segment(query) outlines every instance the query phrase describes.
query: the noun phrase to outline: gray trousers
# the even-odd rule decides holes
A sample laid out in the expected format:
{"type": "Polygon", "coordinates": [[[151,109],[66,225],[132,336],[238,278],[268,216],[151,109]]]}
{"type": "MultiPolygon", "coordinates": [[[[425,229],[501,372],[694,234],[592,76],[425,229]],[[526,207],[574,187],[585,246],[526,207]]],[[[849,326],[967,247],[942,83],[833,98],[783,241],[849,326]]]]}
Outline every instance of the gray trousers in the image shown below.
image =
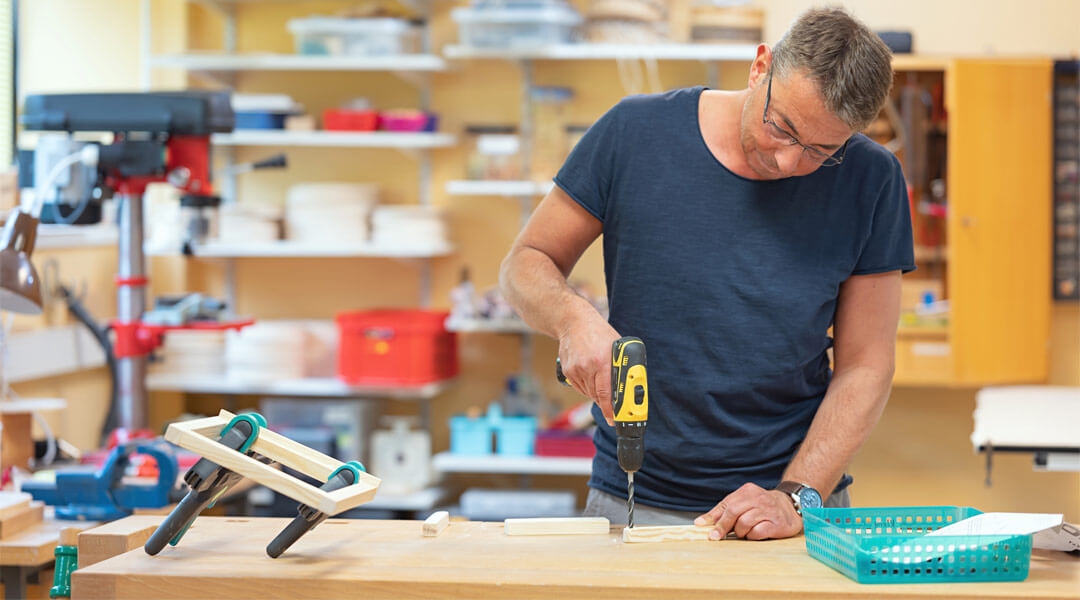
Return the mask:
{"type": "MultiPolygon", "coordinates": [[[[587,499],[587,503],[582,516],[589,517],[605,517],[613,524],[626,524],[627,518],[627,511],[626,500],[590,487],[587,499]]],[[[703,513],[670,510],[644,505],[639,502],[635,506],[635,525],[683,525],[690,524],[703,513]]],[[[824,507],[837,508],[851,507],[850,498],[847,488],[831,495],[824,500],[824,507]]]]}

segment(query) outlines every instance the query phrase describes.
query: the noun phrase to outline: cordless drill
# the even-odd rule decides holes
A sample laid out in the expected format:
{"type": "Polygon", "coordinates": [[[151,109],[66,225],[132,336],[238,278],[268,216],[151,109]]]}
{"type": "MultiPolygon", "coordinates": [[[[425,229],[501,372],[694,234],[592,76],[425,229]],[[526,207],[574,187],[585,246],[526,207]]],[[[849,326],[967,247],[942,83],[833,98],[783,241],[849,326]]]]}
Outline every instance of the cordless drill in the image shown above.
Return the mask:
{"type": "MultiPolygon", "coordinates": [[[[648,418],[648,394],[645,344],[637,337],[623,337],[614,342],[612,348],[611,389],[617,444],[617,456],[620,467],[627,473],[628,489],[628,527],[634,527],[634,473],[641,468],[644,455],[644,445],[643,440],[648,418]]],[[[569,385],[561,369],[561,365],[557,359],[557,376],[560,382],[569,385]]]]}

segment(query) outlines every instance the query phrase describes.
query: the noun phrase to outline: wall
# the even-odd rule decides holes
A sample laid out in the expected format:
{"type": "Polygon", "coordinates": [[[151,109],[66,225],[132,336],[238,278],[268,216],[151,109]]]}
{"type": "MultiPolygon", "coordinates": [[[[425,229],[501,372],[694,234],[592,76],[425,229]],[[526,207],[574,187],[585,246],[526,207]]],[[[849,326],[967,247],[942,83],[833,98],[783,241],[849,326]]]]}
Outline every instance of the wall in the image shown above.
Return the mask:
{"type": "Polygon", "coordinates": [[[842,4],[875,30],[907,30],[913,32],[915,51],[920,54],[969,56],[976,55],[1029,55],[1074,56],[1080,53],[1080,38],[1077,34],[1077,24],[1080,20],[1080,3],[1070,0],[985,0],[973,3],[956,0],[908,0],[904,2],[883,2],[876,0],[847,0],[843,2],[808,2],[804,0],[759,0],[754,3],[766,9],[765,38],[777,41],[795,17],[809,5],[842,4]]]}
{"type": "MultiPolygon", "coordinates": [[[[1028,456],[996,457],[993,488],[984,488],[982,457],[974,454],[968,441],[975,390],[896,389],[880,424],[851,469],[857,482],[852,494],[859,504],[962,504],[993,510],[1063,510],[1073,522],[1080,520],[1080,474],[1033,473],[1028,456]]],[[[922,53],[971,55],[980,53],[1069,55],[1078,51],[1075,23],[1080,22],[1080,3],[1065,1],[969,3],[916,0],[902,5],[856,0],[846,4],[874,27],[906,27],[915,30],[917,46],[922,53]]],[[[137,1],[97,0],[90,2],[39,0],[23,16],[25,74],[39,89],[130,88],[138,84],[137,1]],[[54,48],[54,39],[75,40],[65,52],[54,48]],[[114,21],[131,27],[103,26],[114,21]],[[96,32],[110,30],[108,41],[96,32]]],[[[417,302],[417,271],[409,264],[379,260],[338,259],[323,261],[242,261],[237,268],[241,310],[262,318],[295,317],[329,318],[342,309],[417,302]]],[[[498,261],[518,231],[519,211],[515,202],[484,198],[450,198],[441,193],[445,181],[463,177],[466,149],[435,150],[434,202],[446,209],[460,252],[433,262],[435,305],[448,306],[447,294],[467,264],[479,289],[495,284],[498,261]]],[[[387,202],[415,202],[417,167],[407,156],[368,150],[290,150],[290,172],[247,175],[241,182],[241,201],[282,202],[287,183],[307,179],[379,180],[384,183],[387,202]]],[[[433,108],[441,114],[445,130],[457,131],[468,122],[515,122],[520,104],[520,74],[515,66],[495,61],[465,64],[450,72],[433,75],[433,108]]],[[[446,418],[470,405],[485,404],[499,395],[502,378],[520,367],[519,341],[514,335],[462,335],[462,379],[455,389],[432,403],[435,449],[447,447],[446,418]]],[[[243,91],[289,91],[315,113],[356,95],[370,95],[382,106],[415,106],[418,93],[389,74],[253,74],[239,76],[243,91]]],[[[625,94],[614,63],[538,63],[535,76],[537,83],[571,85],[579,93],[567,120],[589,122],[625,94]]],[[[240,49],[290,51],[292,42],[283,29],[286,19],[312,12],[329,12],[343,3],[240,4],[241,24],[237,32],[240,49]]],[[[1053,316],[1051,383],[1080,385],[1080,306],[1058,305],[1053,316]]],[[[179,36],[191,48],[212,48],[221,38],[221,18],[196,4],[176,10],[177,3],[155,0],[154,7],[176,17],[155,26],[155,38],[179,36]]],[[[221,293],[221,265],[197,264],[187,268],[155,260],[154,277],[167,275],[172,287],[221,293]]],[[[548,377],[556,350],[554,341],[536,335],[531,368],[552,400],[563,407],[579,400],[548,377]]],[[[807,2],[774,0],[767,3],[766,37],[775,40],[807,2]]],[[[660,67],[663,87],[694,85],[705,80],[701,65],[664,64],[660,67]]],[[[594,247],[574,274],[595,284],[602,282],[600,258],[594,247]]],[[[436,3],[435,36],[442,41],[454,39],[454,27],[447,17],[451,3],[436,3]]],[[[537,479],[537,486],[585,489],[581,478],[537,479]]],[[[745,82],[745,65],[724,69],[724,86],[737,87],[745,82]]],[[[470,482],[485,485],[515,483],[510,477],[477,477],[470,482]]],[[[178,407],[177,395],[154,394],[155,405],[178,407]]],[[[389,402],[388,412],[414,413],[414,404],[389,402]]],[[[271,149],[238,151],[239,160],[269,154],[271,149]]],[[[211,410],[219,400],[203,397],[191,406],[211,410]]],[[[160,72],[155,75],[175,83],[176,73],[160,72]]],[[[170,408],[156,411],[156,421],[168,416],[170,408]]],[[[238,406],[253,405],[256,399],[239,398],[238,406]]],[[[37,388],[59,393],[65,388],[37,388]]]]}

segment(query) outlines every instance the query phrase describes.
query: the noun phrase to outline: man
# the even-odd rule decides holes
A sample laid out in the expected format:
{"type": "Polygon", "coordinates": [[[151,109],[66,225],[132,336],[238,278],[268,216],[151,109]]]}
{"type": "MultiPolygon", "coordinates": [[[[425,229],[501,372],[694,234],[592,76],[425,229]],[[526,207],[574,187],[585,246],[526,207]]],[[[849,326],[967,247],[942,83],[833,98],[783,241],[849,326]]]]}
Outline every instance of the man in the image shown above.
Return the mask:
{"type": "Polygon", "coordinates": [[[625,523],[625,474],[617,466],[610,400],[611,343],[624,334],[642,338],[648,350],[650,409],[643,468],[635,475],[637,524],[714,524],[713,540],[733,533],[748,539],[782,538],[800,533],[802,504],[849,505],[845,468],[879,419],[891,386],[901,273],[915,269],[905,182],[897,158],[858,132],[878,115],[893,81],[888,47],[843,9],[813,9],[800,16],[776,47],[759,46],[745,90],[735,92],[689,89],[624,99],[592,126],[555,177],[556,188],[543,200],[502,264],[501,290],[530,325],[557,338],[563,370],[575,389],[594,400],[599,427],[586,513],[625,523]],[[607,322],[564,281],[581,254],[602,232],[610,315],[607,322]],[[835,371],[830,370],[829,347],[834,351],[835,371]]]}

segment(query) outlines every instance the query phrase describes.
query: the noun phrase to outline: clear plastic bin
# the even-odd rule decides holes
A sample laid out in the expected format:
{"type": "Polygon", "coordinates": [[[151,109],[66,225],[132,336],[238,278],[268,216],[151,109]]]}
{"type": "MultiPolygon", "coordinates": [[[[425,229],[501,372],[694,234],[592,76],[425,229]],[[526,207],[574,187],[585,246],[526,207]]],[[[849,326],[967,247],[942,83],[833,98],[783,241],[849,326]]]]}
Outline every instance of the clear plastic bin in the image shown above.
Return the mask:
{"type": "Polygon", "coordinates": [[[391,18],[355,18],[310,17],[288,21],[288,30],[294,35],[296,53],[306,55],[342,55],[361,56],[406,54],[416,52],[419,44],[418,32],[407,20],[391,18]]]}
{"type": "Polygon", "coordinates": [[[452,17],[459,27],[459,43],[465,46],[491,48],[517,48],[569,43],[577,41],[579,27],[583,22],[583,17],[570,6],[559,3],[504,3],[497,6],[475,6],[455,8],[452,12],[452,17]]]}

